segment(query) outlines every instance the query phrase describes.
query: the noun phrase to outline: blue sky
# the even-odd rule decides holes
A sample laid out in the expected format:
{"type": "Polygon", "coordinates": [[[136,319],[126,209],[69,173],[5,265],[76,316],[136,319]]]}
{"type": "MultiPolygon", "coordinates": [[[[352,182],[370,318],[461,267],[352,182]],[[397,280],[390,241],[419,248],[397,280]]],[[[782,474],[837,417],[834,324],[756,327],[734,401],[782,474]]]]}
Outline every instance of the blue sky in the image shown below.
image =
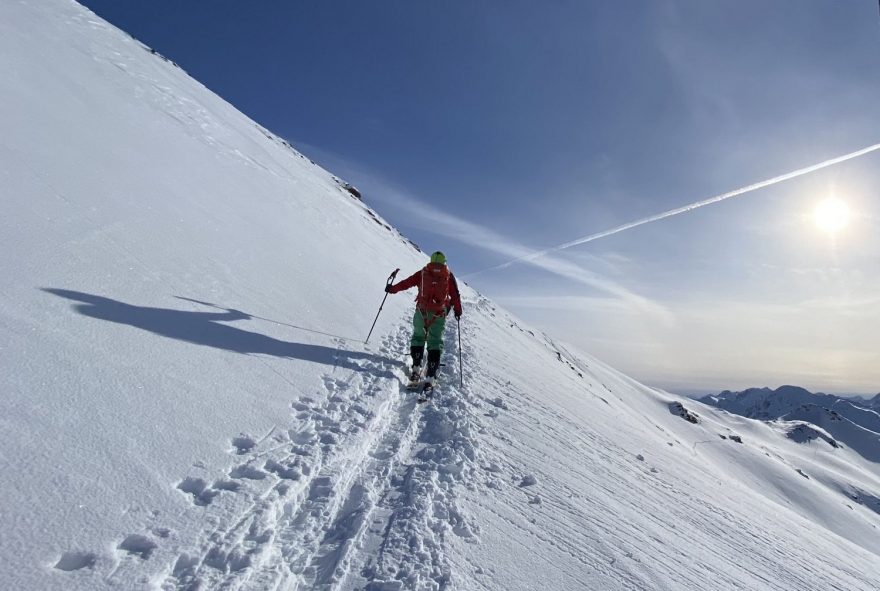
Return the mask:
{"type": "Polygon", "coordinates": [[[89,0],[83,4],[172,59],[207,86],[333,172],[361,187],[367,202],[427,251],[444,249],[456,274],[533,324],[652,385],[684,392],[791,383],[834,392],[880,392],[880,315],[879,152],[810,175],[545,257],[539,263],[470,275],[506,260],[708,197],[880,142],[880,19],[875,1],[799,0],[704,2],[698,0],[502,2],[215,2],[133,1],[89,0]],[[833,236],[811,221],[814,206],[833,192],[853,210],[852,223],[833,236]]]}

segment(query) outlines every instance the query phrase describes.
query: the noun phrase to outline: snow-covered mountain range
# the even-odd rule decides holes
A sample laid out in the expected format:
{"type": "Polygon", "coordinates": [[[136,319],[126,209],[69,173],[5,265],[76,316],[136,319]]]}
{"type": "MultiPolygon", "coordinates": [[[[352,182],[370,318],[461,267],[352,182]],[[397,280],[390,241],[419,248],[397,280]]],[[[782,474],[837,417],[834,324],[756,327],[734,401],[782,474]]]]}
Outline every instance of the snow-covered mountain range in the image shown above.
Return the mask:
{"type": "Polygon", "coordinates": [[[822,393],[814,394],[803,388],[785,385],[774,390],[769,388],[753,388],[738,392],[725,391],[718,395],[711,395],[700,398],[702,402],[745,417],[767,421],[772,420],[802,422],[811,424],[799,428],[800,434],[810,429],[816,437],[828,439],[829,443],[847,445],[871,461],[880,461],[880,413],[872,408],[874,400],[848,398],[822,393]]]}
{"type": "Polygon", "coordinates": [[[363,343],[391,270],[416,271],[427,258],[338,180],[189,77],[184,71],[70,0],[0,2],[0,189],[4,213],[0,220],[0,376],[3,478],[0,482],[0,579],[4,588],[19,590],[178,589],[602,589],[756,589],[874,590],[880,587],[880,464],[814,415],[793,415],[771,422],[754,420],[650,388],[530,328],[464,283],[461,339],[450,321],[443,380],[434,402],[419,407],[403,387],[413,299],[403,294],[389,297],[369,344],[363,343]]]}
{"type": "Polygon", "coordinates": [[[785,385],[775,389],[765,387],[759,388],[751,388],[741,391],[726,390],[716,395],[707,395],[699,399],[702,402],[746,417],[764,420],[779,418],[804,405],[816,405],[835,410],[843,415],[858,421],[868,421],[873,427],[880,425],[875,418],[877,412],[864,412],[880,410],[880,394],[870,399],[858,397],[849,397],[820,393],[813,393],[801,387],[785,385]]]}

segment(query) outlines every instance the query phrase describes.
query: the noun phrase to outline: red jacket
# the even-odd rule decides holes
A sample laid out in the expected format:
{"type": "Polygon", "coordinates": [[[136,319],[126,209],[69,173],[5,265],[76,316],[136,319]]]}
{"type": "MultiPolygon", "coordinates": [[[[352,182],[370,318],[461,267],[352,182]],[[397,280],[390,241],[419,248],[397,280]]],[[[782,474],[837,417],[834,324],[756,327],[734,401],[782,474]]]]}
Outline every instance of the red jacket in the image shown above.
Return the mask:
{"type": "Polygon", "coordinates": [[[446,313],[450,307],[454,309],[456,316],[461,316],[462,310],[460,296],[456,281],[451,271],[447,271],[448,275],[448,294],[445,302],[438,302],[428,301],[426,293],[432,279],[432,273],[438,271],[438,267],[446,267],[436,263],[430,263],[424,268],[389,288],[389,293],[396,293],[418,286],[419,292],[416,298],[417,308],[437,313],[446,313]]]}

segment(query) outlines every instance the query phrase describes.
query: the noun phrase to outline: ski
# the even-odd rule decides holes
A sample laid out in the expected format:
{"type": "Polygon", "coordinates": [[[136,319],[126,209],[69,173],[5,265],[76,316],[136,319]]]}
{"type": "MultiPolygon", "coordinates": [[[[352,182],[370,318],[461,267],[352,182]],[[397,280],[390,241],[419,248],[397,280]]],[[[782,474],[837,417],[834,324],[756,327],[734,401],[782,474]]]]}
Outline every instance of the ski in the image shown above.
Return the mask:
{"type": "Polygon", "coordinates": [[[423,386],[424,372],[425,370],[420,366],[417,371],[412,372],[409,378],[409,382],[406,386],[406,391],[416,391],[420,390],[423,386]]]}
{"type": "MultiPolygon", "coordinates": [[[[417,404],[422,404],[427,402],[433,398],[434,391],[437,386],[437,377],[431,378],[426,378],[426,367],[419,367],[418,370],[410,374],[409,381],[404,388],[408,391],[420,393],[417,399],[417,404]]],[[[445,362],[438,365],[441,367],[445,366],[445,362]]]]}
{"type": "MultiPolygon", "coordinates": [[[[416,391],[421,392],[426,389],[427,385],[425,381],[426,377],[425,373],[427,368],[420,367],[418,373],[412,373],[409,378],[409,381],[406,386],[406,391],[416,391]]],[[[444,367],[446,363],[441,363],[439,367],[444,367]]],[[[436,376],[435,378],[434,377],[436,383],[436,376]]]]}
{"type": "Polygon", "coordinates": [[[436,375],[434,378],[429,378],[424,381],[421,388],[418,401],[420,405],[433,399],[435,393],[439,387],[440,381],[436,375]]]}
{"type": "Polygon", "coordinates": [[[425,382],[422,387],[419,397],[417,401],[420,404],[426,403],[433,397],[435,386],[433,383],[425,382]]]}

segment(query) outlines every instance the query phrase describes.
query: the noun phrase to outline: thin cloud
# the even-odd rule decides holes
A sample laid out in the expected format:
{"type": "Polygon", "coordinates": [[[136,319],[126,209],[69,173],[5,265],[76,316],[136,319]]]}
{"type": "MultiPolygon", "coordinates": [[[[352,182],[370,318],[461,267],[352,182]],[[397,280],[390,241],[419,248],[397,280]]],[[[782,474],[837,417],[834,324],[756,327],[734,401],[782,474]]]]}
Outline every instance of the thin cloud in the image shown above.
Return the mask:
{"type": "Polygon", "coordinates": [[[605,312],[624,311],[631,309],[626,303],[616,298],[569,295],[526,295],[504,296],[496,299],[505,306],[524,308],[577,311],[590,311],[601,310],[605,312]]]}
{"type": "Polygon", "coordinates": [[[469,274],[471,275],[509,267],[516,263],[530,263],[534,264],[537,260],[550,254],[629,230],[647,224],[693,211],[693,210],[756,191],[763,188],[780,183],[880,150],[880,142],[858,150],[758,182],[747,185],[734,190],[637,220],[600,232],[588,235],[553,247],[538,251],[534,251],[528,255],[515,257],[504,263],[479,271],[469,274]]]}
{"type": "Polygon", "coordinates": [[[407,217],[408,224],[458,242],[496,254],[528,259],[530,265],[561,277],[614,296],[620,300],[658,317],[666,324],[673,324],[673,317],[668,309],[656,302],[633,292],[615,281],[559,257],[547,256],[536,259],[529,259],[536,251],[489,228],[466,220],[430,205],[418,199],[405,190],[360,165],[311,146],[306,146],[307,151],[318,154],[319,159],[330,164],[362,188],[372,202],[385,204],[407,217]]]}
{"type": "MultiPolygon", "coordinates": [[[[442,211],[395,190],[386,190],[379,200],[390,204],[407,213],[418,227],[431,231],[441,236],[497,254],[521,256],[528,256],[535,251],[490,229],[442,211]]],[[[617,282],[558,257],[545,257],[528,261],[531,265],[553,274],[612,295],[632,305],[660,316],[668,323],[673,319],[668,310],[654,301],[632,292],[617,282]]]]}

